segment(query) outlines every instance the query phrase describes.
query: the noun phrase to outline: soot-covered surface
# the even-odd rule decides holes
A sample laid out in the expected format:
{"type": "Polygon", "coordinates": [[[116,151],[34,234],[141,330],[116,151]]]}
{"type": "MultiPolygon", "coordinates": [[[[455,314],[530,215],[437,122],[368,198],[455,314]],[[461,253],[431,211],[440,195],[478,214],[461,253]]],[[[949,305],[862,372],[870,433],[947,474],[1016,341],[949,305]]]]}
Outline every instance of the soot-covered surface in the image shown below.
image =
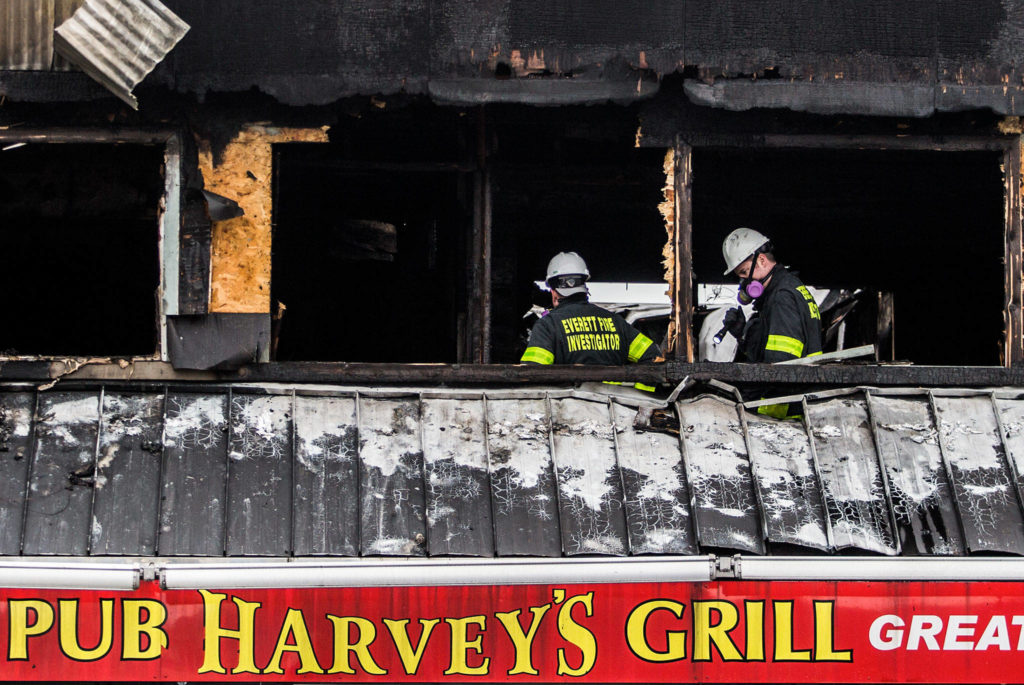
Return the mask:
{"type": "Polygon", "coordinates": [[[0,555],[387,556],[546,556],[732,553],[770,554],[805,553],[960,556],[973,553],[1024,555],[1024,519],[1021,508],[1024,409],[1018,391],[912,391],[860,389],[807,396],[806,420],[782,422],[759,415],[718,396],[699,396],[668,405],[594,391],[556,389],[484,390],[320,388],[240,385],[142,390],[82,386],[58,392],[34,392],[9,386],[0,395],[0,555]],[[650,410],[667,411],[678,420],[679,434],[649,430],[650,410]]]}

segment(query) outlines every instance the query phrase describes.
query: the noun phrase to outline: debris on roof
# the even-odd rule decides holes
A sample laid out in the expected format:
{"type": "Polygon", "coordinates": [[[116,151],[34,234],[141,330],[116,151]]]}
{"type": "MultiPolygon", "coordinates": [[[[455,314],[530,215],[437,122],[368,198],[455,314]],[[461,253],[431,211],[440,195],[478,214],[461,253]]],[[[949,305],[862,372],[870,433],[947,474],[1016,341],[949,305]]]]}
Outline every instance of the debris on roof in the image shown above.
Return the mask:
{"type": "Polygon", "coordinates": [[[85,0],[81,7],[67,20],[55,28],[54,49],[107,88],[134,109],[139,107],[132,91],[167,55],[189,30],[190,26],[157,0],[85,0]]]}

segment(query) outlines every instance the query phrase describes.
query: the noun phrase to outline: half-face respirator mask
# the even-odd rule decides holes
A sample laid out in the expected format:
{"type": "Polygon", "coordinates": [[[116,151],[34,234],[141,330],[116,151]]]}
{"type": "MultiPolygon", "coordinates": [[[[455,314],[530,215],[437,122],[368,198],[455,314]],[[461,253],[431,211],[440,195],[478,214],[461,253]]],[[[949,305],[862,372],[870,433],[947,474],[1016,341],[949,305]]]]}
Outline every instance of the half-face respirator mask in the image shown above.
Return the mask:
{"type": "Polygon", "coordinates": [[[740,280],[737,299],[741,305],[745,305],[749,304],[762,295],[765,289],[764,283],[774,272],[775,266],[761,279],[754,278],[754,272],[756,268],[758,257],[766,251],[762,247],[751,256],[751,266],[747,276],[740,280]]]}

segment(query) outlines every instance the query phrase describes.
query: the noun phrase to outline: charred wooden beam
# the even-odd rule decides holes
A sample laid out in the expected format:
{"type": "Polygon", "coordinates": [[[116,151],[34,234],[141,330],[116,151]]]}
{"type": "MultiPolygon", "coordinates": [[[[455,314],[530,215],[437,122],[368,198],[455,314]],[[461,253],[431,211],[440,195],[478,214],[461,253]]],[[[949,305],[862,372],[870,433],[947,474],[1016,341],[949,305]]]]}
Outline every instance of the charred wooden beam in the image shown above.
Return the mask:
{"type": "MultiPolygon", "coordinates": [[[[959,152],[1009,151],[1019,142],[1018,136],[994,135],[947,135],[909,134],[905,135],[869,133],[864,134],[728,133],[687,131],[682,134],[684,143],[694,148],[715,147],[824,149],[837,150],[891,150],[959,152]]],[[[655,146],[659,141],[653,138],[644,139],[645,146],[655,146]]]]}
{"type": "Polygon", "coordinates": [[[88,364],[68,367],[67,362],[39,361],[13,361],[0,364],[0,386],[21,382],[36,384],[59,378],[60,385],[74,382],[139,384],[152,383],[274,383],[349,384],[380,387],[392,385],[497,386],[540,384],[569,384],[591,381],[625,381],[672,387],[688,378],[699,381],[715,380],[740,385],[747,383],[780,386],[780,392],[789,392],[791,388],[810,390],[815,386],[946,387],[1021,387],[1024,394],[1024,367],[975,367],[854,364],[814,366],[668,362],[662,364],[617,366],[534,366],[516,365],[359,363],[329,362],[283,362],[249,365],[233,371],[176,371],[169,364],[151,360],[120,363],[116,360],[90,360],[88,364]]]}
{"type": "Polygon", "coordinates": [[[91,129],[87,128],[48,128],[42,129],[18,126],[0,128],[0,143],[14,142],[37,143],[119,143],[160,145],[164,144],[176,133],[173,129],[121,129],[116,127],[91,129]]]}
{"type": "Polygon", "coordinates": [[[1003,160],[1005,188],[1004,192],[1005,206],[1005,265],[1004,314],[1006,329],[1004,340],[1004,363],[1009,366],[1024,363],[1024,313],[1022,309],[1024,296],[1022,292],[1024,275],[1024,238],[1022,238],[1021,165],[1022,164],[1020,142],[1004,151],[1003,160]]]}
{"type": "Polygon", "coordinates": [[[676,337],[675,358],[680,361],[692,362],[694,358],[694,345],[692,325],[693,305],[692,213],[692,147],[678,141],[675,147],[675,208],[674,255],[675,261],[673,302],[676,337]]]}
{"type": "Polygon", "coordinates": [[[917,366],[901,364],[884,365],[864,364],[809,366],[725,363],[706,362],[690,364],[667,362],[666,377],[674,382],[688,376],[696,380],[717,380],[730,383],[782,384],[786,385],[873,386],[972,387],[989,386],[1024,387],[1024,367],[964,366],[917,366]]]}

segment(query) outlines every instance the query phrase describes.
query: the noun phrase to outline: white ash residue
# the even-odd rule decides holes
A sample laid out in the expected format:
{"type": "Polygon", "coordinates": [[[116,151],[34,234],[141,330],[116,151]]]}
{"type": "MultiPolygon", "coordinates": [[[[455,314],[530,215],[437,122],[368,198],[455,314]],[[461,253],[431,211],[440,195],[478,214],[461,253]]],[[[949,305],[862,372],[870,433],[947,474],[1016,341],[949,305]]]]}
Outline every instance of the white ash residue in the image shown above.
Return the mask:
{"type": "Polygon", "coordinates": [[[41,413],[39,430],[56,438],[67,446],[76,446],[80,443],[73,429],[85,425],[99,425],[99,395],[75,399],[67,399],[50,403],[42,409],[41,413]]]}
{"type": "Polygon", "coordinates": [[[543,475],[551,473],[551,458],[547,417],[543,400],[496,400],[488,402],[488,437],[490,444],[491,470],[505,469],[510,485],[517,489],[535,489],[543,475]]]}
{"type": "Polygon", "coordinates": [[[103,401],[103,431],[101,437],[101,445],[107,445],[126,438],[136,438],[143,435],[147,430],[147,426],[154,426],[158,421],[163,403],[161,398],[154,396],[124,396],[107,394],[103,401]]]}
{"type": "Polygon", "coordinates": [[[852,520],[843,518],[833,522],[833,533],[838,545],[844,540],[847,545],[888,555],[894,554],[895,550],[878,537],[876,532],[859,524],[852,520]]]}
{"type": "Polygon", "coordinates": [[[843,438],[843,432],[840,427],[833,425],[823,425],[821,426],[814,426],[812,429],[813,434],[817,437],[822,439],[835,438],[843,438]]]}
{"type": "Polygon", "coordinates": [[[289,443],[289,431],[291,398],[286,396],[251,396],[239,395],[232,398],[232,442],[229,457],[234,460],[253,459],[283,459],[289,443]]]}
{"type": "Polygon", "coordinates": [[[579,546],[579,552],[610,555],[621,555],[625,554],[625,548],[622,540],[616,537],[610,536],[597,536],[581,540],[579,546]]]}
{"type": "Polygon", "coordinates": [[[555,414],[554,437],[555,461],[559,476],[560,489],[565,505],[572,506],[565,498],[579,499],[591,510],[599,512],[606,508],[618,476],[614,445],[608,405],[576,400],[561,400],[552,403],[555,414]]]}
{"type": "Polygon", "coordinates": [[[873,502],[885,496],[880,490],[881,474],[878,465],[874,442],[869,426],[866,406],[863,402],[850,400],[834,400],[809,406],[809,411],[821,478],[829,494],[841,503],[858,502],[873,502]]]}
{"type": "Polygon", "coordinates": [[[390,555],[409,556],[415,552],[419,546],[416,541],[405,538],[378,538],[371,541],[368,547],[369,553],[374,554],[390,555]]]}
{"type": "Polygon", "coordinates": [[[186,396],[169,396],[164,427],[164,447],[182,446],[191,448],[212,447],[225,438],[227,423],[225,397],[216,395],[206,396],[201,395],[192,397],[186,396]]]}
{"type": "Polygon", "coordinates": [[[324,476],[328,463],[349,461],[354,458],[356,449],[355,402],[350,398],[322,398],[296,397],[294,424],[296,445],[295,454],[298,463],[313,472],[324,476]]]}
{"type": "Polygon", "coordinates": [[[426,400],[423,406],[424,446],[424,456],[428,463],[446,458],[461,467],[483,470],[487,469],[487,451],[484,441],[483,401],[453,400],[426,400]]]}
{"type": "Polygon", "coordinates": [[[770,421],[765,419],[757,420],[748,419],[747,424],[751,447],[751,462],[757,466],[757,473],[764,487],[771,487],[790,483],[797,477],[813,477],[814,473],[808,438],[801,424],[793,421],[770,421]]]}
{"type": "Polygon", "coordinates": [[[26,438],[30,435],[32,416],[32,411],[30,407],[24,406],[7,406],[9,424],[13,426],[12,436],[19,438],[26,438]]]}
{"type": "Polygon", "coordinates": [[[359,451],[360,458],[365,467],[378,469],[382,477],[388,477],[405,468],[403,460],[408,461],[410,457],[417,461],[422,453],[419,426],[419,410],[417,401],[398,401],[366,399],[360,402],[359,418],[360,422],[359,451]]]}
{"type": "Polygon", "coordinates": [[[903,423],[879,423],[878,426],[881,429],[898,433],[903,438],[919,444],[923,444],[938,445],[937,432],[930,424],[922,423],[917,424],[903,423]]]}

